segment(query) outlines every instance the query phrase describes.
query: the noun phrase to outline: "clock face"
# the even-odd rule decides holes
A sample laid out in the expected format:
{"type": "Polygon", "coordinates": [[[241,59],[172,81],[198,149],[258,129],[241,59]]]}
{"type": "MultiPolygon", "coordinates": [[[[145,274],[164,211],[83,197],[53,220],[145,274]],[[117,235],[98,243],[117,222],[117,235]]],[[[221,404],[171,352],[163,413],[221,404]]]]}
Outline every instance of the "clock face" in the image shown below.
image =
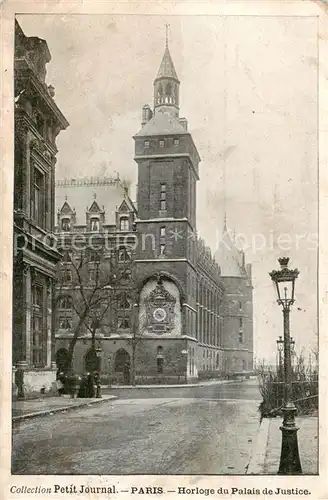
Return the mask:
{"type": "Polygon", "coordinates": [[[158,308],[153,311],[153,317],[157,322],[161,322],[165,320],[166,316],[167,315],[165,310],[162,308],[158,308]]]}

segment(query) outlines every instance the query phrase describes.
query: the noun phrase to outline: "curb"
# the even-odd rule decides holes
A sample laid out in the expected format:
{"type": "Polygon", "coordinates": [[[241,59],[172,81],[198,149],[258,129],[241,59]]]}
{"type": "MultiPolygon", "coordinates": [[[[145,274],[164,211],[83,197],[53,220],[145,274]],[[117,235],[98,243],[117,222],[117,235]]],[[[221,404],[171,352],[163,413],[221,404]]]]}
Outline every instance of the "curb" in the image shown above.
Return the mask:
{"type": "Polygon", "coordinates": [[[221,385],[239,382],[234,380],[228,380],[226,381],[219,381],[211,383],[184,384],[178,385],[173,384],[161,385],[154,384],[150,385],[114,385],[107,386],[105,385],[101,387],[104,389],[111,389],[115,390],[120,389],[156,389],[179,388],[186,388],[205,387],[215,385],[221,385]]]}
{"type": "Polygon", "coordinates": [[[110,397],[101,398],[93,400],[87,402],[83,402],[73,405],[44,410],[39,411],[22,415],[17,415],[19,416],[12,417],[12,423],[17,422],[23,420],[30,419],[35,417],[46,416],[51,414],[59,413],[65,411],[69,411],[74,409],[78,409],[95,404],[113,400],[115,400],[118,398],[115,396],[108,396],[110,397]]]}
{"type": "Polygon", "coordinates": [[[270,428],[271,423],[271,419],[266,418],[262,420],[260,425],[258,434],[255,445],[252,450],[250,461],[247,467],[246,474],[249,475],[262,475],[264,472],[265,461],[270,428]]]}

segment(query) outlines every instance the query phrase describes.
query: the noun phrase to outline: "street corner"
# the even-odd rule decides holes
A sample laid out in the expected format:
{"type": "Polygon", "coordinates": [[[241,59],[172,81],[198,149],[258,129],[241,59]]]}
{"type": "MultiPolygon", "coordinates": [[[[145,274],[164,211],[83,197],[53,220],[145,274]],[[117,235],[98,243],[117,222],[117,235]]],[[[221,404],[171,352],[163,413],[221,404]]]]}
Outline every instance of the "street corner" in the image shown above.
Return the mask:
{"type": "Polygon", "coordinates": [[[118,396],[112,395],[104,395],[100,398],[70,399],[61,397],[53,398],[49,398],[50,401],[38,400],[22,401],[18,408],[13,408],[12,422],[15,423],[24,420],[45,416],[50,416],[55,414],[82,408],[99,403],[104,403],[112,400],[116,400],[118,396]]]}

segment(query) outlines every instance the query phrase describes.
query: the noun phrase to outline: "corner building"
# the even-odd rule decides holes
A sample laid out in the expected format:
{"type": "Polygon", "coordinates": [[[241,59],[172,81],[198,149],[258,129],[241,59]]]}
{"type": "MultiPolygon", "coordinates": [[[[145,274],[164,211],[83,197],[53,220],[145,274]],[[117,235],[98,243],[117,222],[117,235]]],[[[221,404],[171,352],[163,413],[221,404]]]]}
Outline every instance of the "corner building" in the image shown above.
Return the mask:
{"type": "Polygon", "coordinates": [[[16,383],[19,397],[50,391],[56,379],[55,348],[54,341],[54,287],[57,265],[61,257],[56,248],[54,235],[55,175],[56,156],[57,152],[56,139],[61,130],[65,130],[69,124],[55,102],[55,89],[46,83],[46,64],[50,61],[51,57],[46,41],[36,37],[26,37],[17,21],[15,27],[14,81],[15,85],[15,114],[14,199],[14,228],[13,285],[13,363],[16,383]]]}

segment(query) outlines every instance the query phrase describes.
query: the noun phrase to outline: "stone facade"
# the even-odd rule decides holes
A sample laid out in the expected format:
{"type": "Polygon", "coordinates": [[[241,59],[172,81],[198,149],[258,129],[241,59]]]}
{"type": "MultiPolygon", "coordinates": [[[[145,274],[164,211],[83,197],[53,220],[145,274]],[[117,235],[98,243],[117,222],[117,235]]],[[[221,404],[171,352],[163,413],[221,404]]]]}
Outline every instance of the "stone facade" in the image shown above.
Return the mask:
{"type": "Polygon", "coordinates": [[[56,159],[56,136],[67,127],[68,123],[54,101],[54,88],[45,84],[46,66],[51,58],[46,42],[36,37],[26,37],[16,21],[15,30],[15,58],[14,62],[15,86],[15,136],[14,179],[14,235],[13,290],[13,362],[16,382],[19,387],[18,392],[20,396],[42,391],[49,391],[55,378],[56,370],[54,363],[54,331],[53,292],[57,266],[60,256],[56,248],[53,230],[54,214],[55,167],[56,159]]]}
{"type": "MultiPolygon", "coordinates": [[[[59,181],[56,187],[57,219],[57,231],[61,244],[77,255],[76,237],[81,236],[84,255],[92,254],[96,246],[100,248],[101,262],[110,261],[108,296],[103,299],[110,302],[97,328],[92,331],[84,326],[75,330],[81,316],[68,300],[64,299],[65,308],[58,307],[64,293],[77,303],[80,295],[74,262],[64,262],[58,266],[59,284],[57,288],[57,301],[58,315],[56,340],[57,364],[65,368],[65,356],[69,354],[72,337],[76,340],[73,356],[73,368],[80,372],[92,369],[91,354],[97,349],[100,372],[112,381],[127,382],[126,366],[135,373],[137,381],[160,382],[189,381],[213,372],[219,377],[252,371],[253,344],[252,291],[250,268],[246,269],[243,255],[231,244],[230,250],[224,253],[221,247],[214,257],[204,241],[197,236],[196,219],[196,184],[199,179],[198,167],[200,158],[192,137],[188,130],[187,119],[179,117],[179,81],[167,46],[154,85],[154,106],[144,105],[141,130],[135,135],[135,159],[138,169],[137,202],[132,201],[126,188],[119,179],[86,179],[59,181]],[[72,277],[63,285],[61,277],[72,272],[72,277]],[[118,279],[123,271],[129,275],[123,283],[118,279]]],[[[94,261],[86,257],[83,286],[87,286],[90,294],[94,285],[94,261]]]]}

